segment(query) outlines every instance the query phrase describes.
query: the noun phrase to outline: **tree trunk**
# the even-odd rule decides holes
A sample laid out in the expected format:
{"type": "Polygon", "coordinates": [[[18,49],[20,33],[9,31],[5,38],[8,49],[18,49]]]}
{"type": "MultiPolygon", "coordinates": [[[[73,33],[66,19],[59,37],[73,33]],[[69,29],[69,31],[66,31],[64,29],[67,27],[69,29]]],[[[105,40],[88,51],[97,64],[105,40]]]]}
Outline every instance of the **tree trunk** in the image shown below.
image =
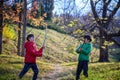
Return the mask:
{"type": "Polygon", "coordinates": [[[26,22],[27,24],[26,17],[27,5],[27,0],[24,0],[24,16],[23,23],[24,21],[23,28],[22,41],[22,51],[21,56],[24,56],[25,55],[25,51],[24,46],[26,34],[26,24],[27,26],[26,22]]]}
{"type": "Polygon", "coordinates": [[[116,13],[120,7],[120,0],[117,0],[115,6],[113,6],[113,8],[109,14],[109,11],[110,7],[108,7],[112,4],[112,0],[98,0],[98,2],[97,2],[94,0],[90,0],[91,7],[95,20],[97,23],[101,28],[99,31],[100,31],[100,55],[99,60],[100,62],[104,62],[108,61],[106,62],[110,61],[108,59],[108,46],[105,46],[104,44],[105,40],[106,40],[110,39],[107,37],[109,37],[106,30],[107,30],[108,27],[106,26],[109,26],[110,23],[113,19],[113,17],[116,13]],[[101,6],[97,6],[99,3],[100,1],[102,5],[101,6]],[[102,10],[99,12],[97,11],[102,10]],[[104,45],[105,48],[103,48],[104,45]],[[105,29],[104,31],[102,30],[105,29]],[[101,18],[102,16],[102,20],[101,18]]]}
{"type": "Polygon", "coordinates": [[[106,46],[104,45],[105,39],[105,35],[102,29],[100,29],[100,51],[99,62],[108,62],[109,61],[108,58],[108,46],[106,46]]]}
{"type": "Polygon", "coordinates": [[[21,24],[22,16],[22,12],[20,12],[19,15],[19,20],[20,22],[18,24],[18,38],[17,51],[17,55],[20,55],[21,53],[21,45],[20,47],[21,43],[21,24]]]}
{"type": "Polygon", "coordinates": [[[3,5],[3,0],[1,0],[0,3],[0,54],[2,54],[2,38],[3,26],[3,11],[2,13],[3,9],[2,11],[3,5]]]}

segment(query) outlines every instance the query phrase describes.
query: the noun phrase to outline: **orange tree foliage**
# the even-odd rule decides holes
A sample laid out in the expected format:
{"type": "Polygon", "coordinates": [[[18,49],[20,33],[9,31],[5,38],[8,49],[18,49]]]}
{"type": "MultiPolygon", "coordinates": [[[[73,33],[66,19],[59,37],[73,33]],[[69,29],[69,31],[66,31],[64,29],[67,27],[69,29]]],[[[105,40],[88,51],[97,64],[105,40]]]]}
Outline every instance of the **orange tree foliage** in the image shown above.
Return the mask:
{"type": "MultiPolygon", "coordinates": [[[[10,23],[14,23],[15,22],[23,24],[23,18],[22,16],[22,21],[19,21],[19,16],[20,12],[23,12],[23,4],[25,3],[21,2],[23,3],[17,3],[12,6],[10,5],[4,4],[3,10],[4,22],[5,24],[9,22],[10,23]]],[[[37,4],[35,1],[34,6],[30,7],[31,8],[27,10],[27,17],[26,15],[28,22],[29,23],[34,26],[47,26],[47,25],[44,20],[44,19],[46,16],[46,14],[44,14],[44,15],[37,18],[35,17],[39,8],[38,4],[37,4]]]]}
{"type": "Polygon", "coordinates": [[[23,3],[19,4],[16,4],[13,6],[5,4],[4,5],[3,10],[4,22],[6,22],[6,21],[11,23],[12,22],[19,22],[19,16],[18,18],[20,11],[21,13],[22,9],[23,3]]]}
{"type": "Polygon", "coordinates": [[[28,13],[27,16],[27,17],[29,24],[34,25],[36,27],[40,26],[44,27],[48,25],[47,24],[44,20],[44,18],[48,17],[46,15],[46,13],[44,13],[41,17],[41,11],[38,10],[41,10],[40,4],[36,1],[34,1],[31,8],[29,9],[27,13],[28,13]]]}

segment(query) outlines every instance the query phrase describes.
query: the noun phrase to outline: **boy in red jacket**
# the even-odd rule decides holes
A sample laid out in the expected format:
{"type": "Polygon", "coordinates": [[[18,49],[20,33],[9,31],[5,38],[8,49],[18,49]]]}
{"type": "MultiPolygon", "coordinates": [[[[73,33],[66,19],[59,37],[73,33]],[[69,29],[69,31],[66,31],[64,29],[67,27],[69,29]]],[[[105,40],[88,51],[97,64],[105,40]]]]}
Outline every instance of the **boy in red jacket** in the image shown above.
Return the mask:
{"type": "Polygon", "coordinates": [[[36,80],[37,78],[38,72],[38,68],[36,64],[36,57],[38,57],[42,56],[42,52],[44,47],[41,47],[38,51],[35,44],[34,43],[34,35],[33,34],[29,34],[27,37],[27,41],[24,46],[26,50],[26,52],[24,62],[25,64],[23,69],[19,75],[19,78],[22,78],[29,69],[32,68],[32,69],[34,73],[32,80],[36,80]]]}

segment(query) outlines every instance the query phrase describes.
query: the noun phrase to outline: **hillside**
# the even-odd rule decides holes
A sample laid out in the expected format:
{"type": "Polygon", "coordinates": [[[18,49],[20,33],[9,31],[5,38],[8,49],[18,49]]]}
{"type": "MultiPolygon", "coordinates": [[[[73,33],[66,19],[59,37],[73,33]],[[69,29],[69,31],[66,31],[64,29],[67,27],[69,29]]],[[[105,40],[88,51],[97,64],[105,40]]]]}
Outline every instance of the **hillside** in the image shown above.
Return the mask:
{"type": "MultiPolygon", "coordinates": [[[[62,34],[56,31],[49,29],[48,28],[47,35],[46,44],[46,48],[42,57],[41,58],[37,58],[37,62],[40,72],[39,70],[38,80],[73,80],[75,79],[75,75],[77,64],[77,56],[75,52],[75,48],[79,45],[77,40],[70,36],[65,34],[62,34]]],[[[16,53],[16,47],[17,41],[15,40],[8,40],[6,39],[3,44],[3,53],[4,54],[0,55],[0,76],[0,80],[19,80],[18,77],[18,75],[22,68],[24,64],[24,57],[18,56],[16,53]]],[[[119,70],[120,72],[120,63],[118,62],[100,63],[96,63],[93,61],[96,61],[98,58],[98,50],[94,49],[92,53],[93,54],[91,60],[95,63],[91,63],[90,62],[89,69],[89,74],[90,74],[88,79],[84,79],[86,78],[82,75],[81,79],[84,80],[118,80],[120,79],[119,74],[120,76],[119,70]]],[[[27,34],[29,34],[31,33],[35,35],[35,41],[38,47],[39,48],[40,48],[43,42],[45,30],[35,29],[31,28],[27,28],[27,34]]],[[[22,80],[31,80],[33,72],[30,70],[23,78],[22,80]]]]}
{"type": "MultiPolygon", "coordinates": [[[[38,58],[42,61],[53,63],[59,63],[73,61],[77,61],[77,56],[75,54],[75,49],[78,44],[77,40],[74,38],[68,35],[60,33],[56,31],[49,29],[47,29],[46,47],[42,58],[38,58]]],[[[27,34],[31,34],[31,33],[35,35],[35,42],[38,48],[40,48],[42,45],[44,37],[45,31],[45,30],[38,29],[34,28],[29,28],[28,26],[27,30],[27,34]]],[[[3,54],[16,54],[17,49],[16,48],[17,44],[17,40],[13,41],[11,40],[6,41],[3,45],[3,54]]]]}
{"type": "MultiPolygon", "coordinates": [[[[77,61],[78,56],[75,51],[76,47],[79,45],[79,41],[73,37],[70,36],[66,34],[61,33],[51,29],[48,29],[47,32],[46,47],[42,58],[40,58],[38,59],[44,62],[54,63],[58,63],[71,62],[77,61]]],[[[9,40],[6,38],[4,38],[3,41],[3,54],[17,54],[17,39],[13,40],[9,40]]],[[[27,27],[27,34],[31,34],[31,33],[35,35],[35,42],[38,48],[40,48],[42,45],[45,33],[45,30],[42,30],[40,29],[27,27]]],[[[120,53],[119,55],[120,50],[118,49],[110,49],[109,54],[109,60],[112,61],[119,61],[120,59],[119,60],[120,53]]],[[[95,62],[98,61],[99,57],[99,53],[98,44],[94,43],[93,44],[94,47],[91,53],[91,62],[95,62]]],[[[16,33],[17,35],[17,32],[16,33]]]]}
{"type": "MultiPolygon", "coordinates": [[[[43,58],[40,59],[43,61],[45,61],[55,63],[67,62],[72,61],[76,61],[77,59],[75,58],[77,58],[75,54],[73,53],[75,53],[74,50],[76,48],[77,44],[77,40],[70,36],[63,34],[60,33],[56,31],[49,29],[47,29],[47,33],[46,44],[46,49],[45,49],[43,58]]],[[[45,31],[46,30],[35,29],[31,31],[32,28],[28,28],[27,33],[27,34],[32,33],[34,34],[36,39],[35,40],[36,43],[39,48],[40,48],[41,44],[42,45],[44,37],[45,31]]]]}

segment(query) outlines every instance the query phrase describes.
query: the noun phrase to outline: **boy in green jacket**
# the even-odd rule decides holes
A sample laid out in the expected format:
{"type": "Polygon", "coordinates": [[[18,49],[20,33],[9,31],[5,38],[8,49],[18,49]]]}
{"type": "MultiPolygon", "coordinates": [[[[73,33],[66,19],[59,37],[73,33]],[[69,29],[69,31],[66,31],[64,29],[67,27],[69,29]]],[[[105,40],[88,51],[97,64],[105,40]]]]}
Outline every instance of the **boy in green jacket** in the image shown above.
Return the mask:
{"type": "Polygon", "coordinates": [[[76,74],[76,80],[79,80],[80,75],[83,69],[83,75],[86,77],[88,77],[88,68],[89,56],[91,52],[92,48],[92,43],[91,42],[92,40],[90,36],[89,35],[85,35],[84,37],[84,41],[82,45],[81,43],[80,45],[76,50],[76,51],[79,55],[78,60],[79,61],[78,64],[76,74]]]}

